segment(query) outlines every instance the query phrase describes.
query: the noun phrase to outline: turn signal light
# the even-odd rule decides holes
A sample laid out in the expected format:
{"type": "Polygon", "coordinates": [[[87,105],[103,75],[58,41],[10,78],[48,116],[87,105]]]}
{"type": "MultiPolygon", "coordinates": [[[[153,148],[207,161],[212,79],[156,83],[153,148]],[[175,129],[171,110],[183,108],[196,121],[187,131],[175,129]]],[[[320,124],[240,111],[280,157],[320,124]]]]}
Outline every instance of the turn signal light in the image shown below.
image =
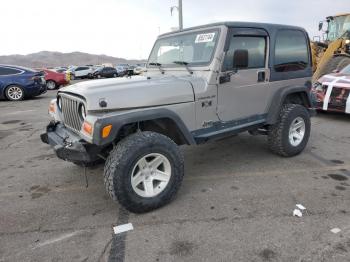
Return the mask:
{"type": "Polygon", "coordinates": [[[107,138],[109,135],[112,128],[112,125],[109,125],[105,126],[102,130],[102,138],[107,138]]]}
{"type": "Polygon", "coordinates": [[[89,122],[85,121],[84,121],[83,126],[83,131],[88,134],[91,135],[92,135],[93,131],[93,127],[89,122]]]}
{"type": "Polygon", "coordinates": [[[55,103],[53,102],[52,101],[49,105],[49,112],[51,113],[55,113],[55,103]]]}

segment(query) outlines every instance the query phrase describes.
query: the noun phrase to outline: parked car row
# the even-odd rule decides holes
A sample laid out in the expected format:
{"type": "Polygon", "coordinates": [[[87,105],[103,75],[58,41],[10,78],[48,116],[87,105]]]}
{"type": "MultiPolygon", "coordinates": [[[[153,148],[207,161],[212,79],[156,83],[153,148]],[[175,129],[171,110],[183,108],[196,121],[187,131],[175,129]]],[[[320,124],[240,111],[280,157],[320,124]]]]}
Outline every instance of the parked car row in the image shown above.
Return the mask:
{"type": "Polygon", "coordinates": [[[58,88],[69,84],[70,80],[88,78],[88,79],[101,78],[121,77],[127,75],[137,75],[145,72],[145,64],[138,64],[134,66],[127,64],[119,64],[115,67],[108,64],[102,65],[92,65],[80,66],[58,67],[47,69],[32,69],[20,66],[4,65],[0,65],[0,99],[6,99],[14,101],[21,100],[27,97],[37,96],[49,90],[54,90],[58,88]]]}

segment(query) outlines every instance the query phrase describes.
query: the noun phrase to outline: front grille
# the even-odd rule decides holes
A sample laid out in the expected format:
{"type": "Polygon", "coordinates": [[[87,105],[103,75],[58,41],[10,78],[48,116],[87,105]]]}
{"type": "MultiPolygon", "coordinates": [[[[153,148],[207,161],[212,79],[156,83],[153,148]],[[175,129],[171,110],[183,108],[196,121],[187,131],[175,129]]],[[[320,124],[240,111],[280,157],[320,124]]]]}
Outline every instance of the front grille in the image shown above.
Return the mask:
{"type": "Polygon", "coordinates": [[[78,132],[80,132],[83,123],[83,119],[80,117],[79,112],[79,108],[80,106],[83,102],[78,98],[69,95],[63,94],[61,93],[59,96],[61,100],[61,111],[63,115],[63,121],[64,125],[78,132]]]}

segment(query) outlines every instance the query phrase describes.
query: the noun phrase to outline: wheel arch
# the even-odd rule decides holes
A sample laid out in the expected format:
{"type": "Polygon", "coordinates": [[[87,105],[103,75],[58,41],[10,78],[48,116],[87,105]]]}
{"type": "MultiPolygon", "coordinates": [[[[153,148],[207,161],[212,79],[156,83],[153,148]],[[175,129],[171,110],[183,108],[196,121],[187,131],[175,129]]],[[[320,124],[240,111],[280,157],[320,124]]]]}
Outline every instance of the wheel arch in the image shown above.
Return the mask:
{"type": "Polygon", "coordinates": [[[98,120],[95,125],[96,132],[94,132],[94,142],[99,145],[105,145],[112,142],[116,142],[132,133],[137,132],[137,130],[158,132],[170,138],[179,145],[186,144],[196,144],[196,143],[192,135],[184,123],[178,115],[172,111],[167,109],[150,109],[152,110],[142,111],[112,116],[98,120]],[[110,135],[104,139],[100,136],[102,128],[108,124],[112,125],[112,129],[110,135]]]}
{"type": "Polygon", "coordinates": [[[284,104],[298,104],[302,105],[311,111],[313,106],[309,90],[311,87],[311,82],[306,85],[310,85],[310,87],[304,86],[290,86],[283,88],[276,92],[272,99],[268,112],[267,119],[267,124],[273,124],[277,122],[279,115],[279,113],[282,108],[284,104]]]}

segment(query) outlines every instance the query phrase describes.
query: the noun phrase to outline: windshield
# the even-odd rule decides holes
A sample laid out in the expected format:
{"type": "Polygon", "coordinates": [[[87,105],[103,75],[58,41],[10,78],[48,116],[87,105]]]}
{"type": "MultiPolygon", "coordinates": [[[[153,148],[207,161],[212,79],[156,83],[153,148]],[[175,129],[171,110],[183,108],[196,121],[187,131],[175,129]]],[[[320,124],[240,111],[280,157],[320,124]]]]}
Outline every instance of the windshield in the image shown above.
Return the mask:
{"type": "Polygon", "coordinates": [[[328,28],[328,39],[326,40],[333,41],[341,37],[345,32],[350,31],[350,15],[343,15],[345,16],[334,17],[334,19],[329,21],[328,28]]]}
{"type": "Polygon", "coordinates": [[[210,30],[206,31],[187,33],[180,35],[172,36],[164,38],[157,40],[152,51],[149,59],[148,64],[160,65],[165,66],[174,65],[174,61],[181,61],[187,63],[191,66],[208,64],[211,60],[213,55],[218,38],[219,30],[210,30]]]}

